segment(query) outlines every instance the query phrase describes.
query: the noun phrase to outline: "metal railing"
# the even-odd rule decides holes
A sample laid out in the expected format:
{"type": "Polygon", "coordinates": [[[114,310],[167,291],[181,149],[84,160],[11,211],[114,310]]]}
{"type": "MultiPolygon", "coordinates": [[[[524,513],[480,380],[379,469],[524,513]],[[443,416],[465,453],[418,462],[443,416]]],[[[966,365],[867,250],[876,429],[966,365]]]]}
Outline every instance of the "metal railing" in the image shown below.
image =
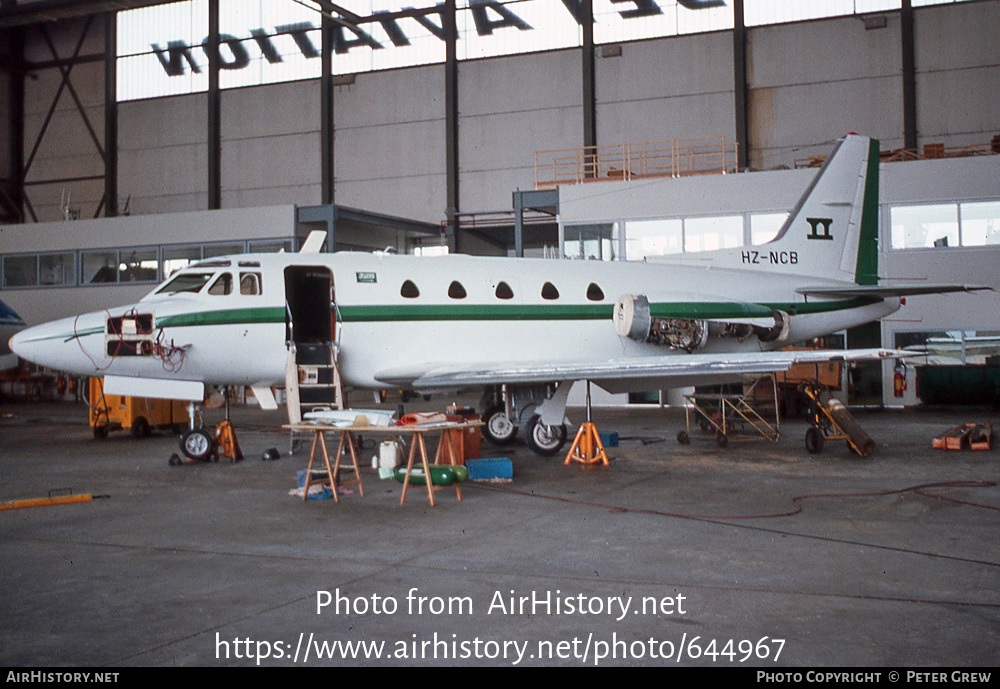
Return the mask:
{"type": "Polygon", "coordinates": [[[712,174],[724,174],[737,171],[737,142],[727,142],[724,136],[706,137],[656,141],[540,151],[535,153],[535,189],[541,189],[570,184],[712,174]]]}
{"type": "MultiPolygon", "coordinates": [[[[965,157],[1000,154],[1000,134],[989,144],[977,144],[961,146],[948,147],[940,143],[929,143],[918,149],[899,148],[880,152],[880,162],[893,162],[965,157]]],[[[826,154],[795,159],[793,164],[796,169],[820,167],[826,159],[826,154]]]]}

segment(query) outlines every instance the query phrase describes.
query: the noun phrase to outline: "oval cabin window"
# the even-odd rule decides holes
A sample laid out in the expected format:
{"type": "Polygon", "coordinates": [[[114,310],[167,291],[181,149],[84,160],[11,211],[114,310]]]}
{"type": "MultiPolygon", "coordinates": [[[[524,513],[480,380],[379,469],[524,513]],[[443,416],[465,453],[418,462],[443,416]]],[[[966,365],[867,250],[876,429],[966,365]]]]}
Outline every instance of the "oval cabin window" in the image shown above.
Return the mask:
{"type": "Polygon", "coordinates": [[[587,290],[587,299],[593,301],[602,301],[604,298],[604,294],[600,287],[595,283],[590,283],[587,290]]]}
{"type": "Polygon", "coordinates": [[[461,283],[457,281],[453,281],[450,285],[448,291],[448,297],[455,299],[463,299],[467,296],[467,292],[461,283]]]}
{"type": "Polygon", "coordinates": [[[495,295],[497,298],[506,300],[514,298],[514,294],[510,286],[505,282],[500,282],[497,286],[495,291],[495,295]]]}
{"type": "Polygon", "coordinates": [[[543,299],[550,300],[554,300],[559,298],[559,293],[556,287],[550,282],[546,282],[543,286],[541,291],[541,295],[543,299]]]}
{"type": "Polygon", "coordinates": [[[406,280],[401,287],[400,293],[403,298],[415,298],[419,296],[420,292],[414,282],[410,280],[406,280]]]}

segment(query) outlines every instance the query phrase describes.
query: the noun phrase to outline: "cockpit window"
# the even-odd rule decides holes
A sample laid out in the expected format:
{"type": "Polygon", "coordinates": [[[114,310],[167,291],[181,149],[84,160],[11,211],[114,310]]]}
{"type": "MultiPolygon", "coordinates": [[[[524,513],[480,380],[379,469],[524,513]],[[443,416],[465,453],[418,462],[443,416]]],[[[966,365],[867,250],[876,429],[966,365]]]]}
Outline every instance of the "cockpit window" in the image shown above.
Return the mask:
{"type": "Polygon", "coordinates": [[[260,274],[255,272],[242,272],[240,278],[240,295],[257,295],[261,294],[261,281],[260,274]]]}
{"type": "Polygon", "coordinates": [[[196,292],[200,291],[203,287],[214,274],[210,272],[205,273],[197,272],[187,272],[178,274],[156,292],[161,293],[196,292]]]}
{"type": "Polygon", "coordinates": [[[208,294],[216,296],[223,296],[231,294],[233,286],[233,279],[231,273],[226,272],[221,274],[217,278],[208,289],[208,294]]]}

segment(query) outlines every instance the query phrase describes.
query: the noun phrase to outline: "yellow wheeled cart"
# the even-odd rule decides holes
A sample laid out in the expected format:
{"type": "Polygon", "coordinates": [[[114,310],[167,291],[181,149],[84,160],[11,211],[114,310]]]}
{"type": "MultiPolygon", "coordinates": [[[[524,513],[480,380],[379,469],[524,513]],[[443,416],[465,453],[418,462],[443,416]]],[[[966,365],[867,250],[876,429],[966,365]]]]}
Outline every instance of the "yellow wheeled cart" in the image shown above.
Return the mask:
{"type": "Polygon", "coordinates": [[[875,447],[875,443],[857,423],[843,403],[838,400],[824,387],[817,382],[801,384],[800,389],[811,401],[809,415],[810,427],[806,430],[805,441],[807,451],[812,454],[822,453],[824,440],[845,440],[852,451],[862,457],[867,457],[875,447]]]}
{"type": "Polygon", "coordinates": [[[90,408],[89,421],[95,438],[104,439],[111,431],[122,430],[129,431],[134,438],[148,436],[154,428],[169,428],[180,433],[188,426],[189,418],[184,402],[172,400],[114,395],[104,395],[103,378],[91,378],[89,382],[89,404],[90,408]]]}

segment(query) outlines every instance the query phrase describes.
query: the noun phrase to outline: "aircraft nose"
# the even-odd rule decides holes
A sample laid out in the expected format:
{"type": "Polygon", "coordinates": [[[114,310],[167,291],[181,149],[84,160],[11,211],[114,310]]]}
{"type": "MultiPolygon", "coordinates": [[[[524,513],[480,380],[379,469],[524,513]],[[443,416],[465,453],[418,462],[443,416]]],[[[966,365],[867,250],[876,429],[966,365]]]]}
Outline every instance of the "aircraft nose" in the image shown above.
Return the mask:
{"type": "Polygon", "coordinates": [[[8,349],[16,354],[21,358],[25,358],[22,353],[22,346],[23,338],[20,336],[27,331],[20,331],[9,338],[8,343],[8,349]]]}
{"type": "Polygon", "coordinates": [[[95,362],[101,356],[100,345],[104,343],[102,337],[92,338],[86,336],[103,333],[102,314],[92,314],[98,318],[90,318],[91,314],[77,318],[67,318],[28,328],[13,335],[9,341],[10,349],[21,358],[38,365],[61,371],[82,375],[91,375],[97,367],[95,362]],[[85,338],[94,342],[80,341],[85,338]]]}

